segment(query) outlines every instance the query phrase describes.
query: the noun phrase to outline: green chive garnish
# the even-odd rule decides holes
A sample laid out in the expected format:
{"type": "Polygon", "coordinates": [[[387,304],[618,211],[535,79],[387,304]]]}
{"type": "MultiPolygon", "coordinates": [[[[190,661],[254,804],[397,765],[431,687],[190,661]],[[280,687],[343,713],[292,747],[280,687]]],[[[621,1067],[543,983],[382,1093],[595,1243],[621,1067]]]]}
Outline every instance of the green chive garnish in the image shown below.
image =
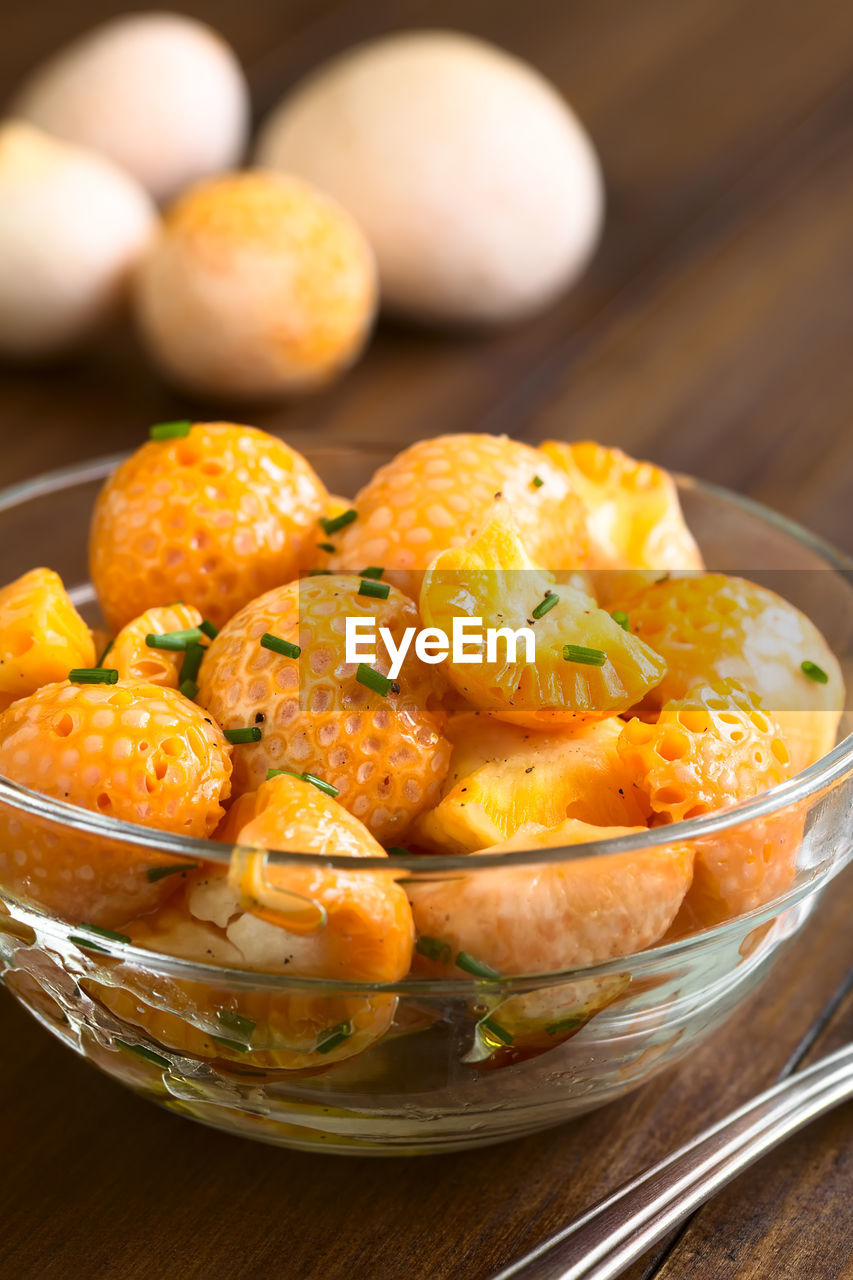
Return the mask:
{"type": "Polygon", "coordinates": [[[199,685],[195,680],[187,679],[182,681],[179,686],[179,692],[186,698],[191,701],[195,699],[199,691],[199,685]]]}
{"type": "Polygon", "coordinates": [[[424,936],[418,938],[415,944],[415,952],[433,961],[445,963],[450,960],[451,952],[449,944],[433,937],[424,936]]]}
{"type": "Polygon", "coordinates": [[[382,696],[387,696],[388,692],[392,690],[399,691],[399,686],[393,681],[365,663],[359,663],[356,672],[356,681],[382,696]]]}
{"type": "Polygon", "coordinates": [[[250,1052],[250,1046],[244,1043],[215,1035],[210,1035],[213,1042],[230,1050],[236,1052],[243,1054],[250,1052]]]}
{"type": "Polygon", "coordinates": [[[573,1030],[582,1025],[585,1019],[571,1016],[545,1026],[546,1035],[552,1036],[563,1033],[565,1031],[573,1030]]]}
{"type": "Polygon", "coordinates": [[[390,592],[390,585],[370,579],[362,578],[359,585],[358,594],[363,596],[381,599],[387,599],[390,592]]]}
{"type": "Polygon", "coordinates": [[[196,863],[184,863],[160,867],[152,867],[147,869],[146,876],[149,883],[155,883],[172,875],[184,873],[198,868],[200,864],[196,863]]]}
{"type": "Polygon", "coordinates": [[[611,612],[612,619],[626,632],[630,631],[630,627],[629,618],[626,612],[619,610],[611,612]]]}
{"type": "Polygon", "coordinates": [[[389,856],[402,856],[406,857],[411,856],[411,851],[405,847],[399,846],[387,846],[386,851],[389,856]]]}
{"type": "Polygon", "coordinates": [[[159,1054],[143,1046],[137,1045],[119,1038],[115,1038],[114,1043],[120,1045],[129,1051],[159,1067],[166,1069],[171,1069],[171,1063],[165,1058],[159,1054]]]}
{"type": "Polygon", "coordinates": [[[150,439],[157,441],[187,437],[192,427],[192,422],[184,420],[156,424],[150,427],[149,432],[150,439]]]}
{"type": "Polygon", "coordinates": [[[461,951],[456,956],[455,963],[457,967],[475,976],[492,979],[499,978],[500,974],[493,968],[471,956],[467,952],[461,951]]]}
{"type": "Polygon", "coordinates": [[[298,772],[279,768],[269,768],[266,775],[266,780],[268,781],[278,776],[291,776],[300,780],[304,781],[304,778],[302,774],[298,772]]]}
{"type": "Polygon", "coordinates": [[[369,566],[361,570],[360,577],[366,579],[371,579],[380,580],[384,573],[384,568],[377,566],[369,566]]]}
{"type": "Polygon", "coordinates": [[[339,796],[339,789],[326,781],[308,772],[304,772],[302,775],[303,780],[313,785],[326,794],[333,798],[339,796]]]}
{"type": "Polygon", "coordinates": [[[313,568],[308,570],[308,576],[331,576],[333,571],[323,568],[313,568]]]}
{"type": "Polygon", "coordinates": [[[535,475],[531,482],[534,488],[538,488],[544,486],[544,481],[539,475],[535,475]]]}
{"type": "Polygon", "coordinates": [[[327,542],[321,542],[316,544],[317,548],[329,554],[333,554],[336,550],[336,546],[334,544],[327,542]]]}
{"type": "Polygon", "coordinates": [[[236,1033],[244,1044],[250,1043],[257,1024],[234,1011],[220,1010],[217,1014],[217,1020],[225,1030],[236,1033]]]}
{"type": "Polygon", "coordinates": [[[514,1041],[514,1035],[487,1016],[480,1019],[478,1026],[488,1031],[496,1038],[506,1045],[512,1045],[514,1041]]]}
{"type": "Polygon", "coordinates": [[[119,677],[118,669],[96,667],[92,668],[71,669],[68,675],[69,682],[79,684],[116,684],[119,677]]]}
{"type": "Polygon", "coordinates": [[[259,742],[262,737],[261,729],[255,726],[224,730],[224,735],[227,741],[233,745],[240,745],[259,742]]]}
{"type": "Polygon", "coordinates": [[[194,641],[187,645],[179,673],[179,683],[196,682],[206,647],[194,641]]]}
{"type": "Polygon", "coordinates": [[[600,650],[566,643],[563,647],[562,655],[564,660],[580,664],[600,667],[604,665],[607,659],[606,653],[600,650]]]}
{"type": "Polygon", "coordinates": [[[220,630],[210,621],[206,619],[199,624],[199,628],[203,634],[213,641],[218,635],[220,630]]]}
{"type": "Polygon", "coordinates": [[[146,646],[157,649],[171,651],[185,651],[190,643],[199,643],[203,635],[200,626],[161,634],[148,633],[145,638],[146,646]]]}
{"type": "Polygon", "coordinates": [[[114,641],[110,639],[97,661],[96,666],[98,668],[103,668],[103,664],[105,659],[108,655],[112,648],[114,641]]]}
{"type": "Polygon", "coordinates": [[[806,676],[817,683],[826,684],[829,678],[827,673],[818,665],[808,660],[804,660],[801,664],[801,669],[806,676]]]}
{"type": "MultiPolygon", "coordinates": [[[[129,936],[106,929],[102,927],[93,925],[82,921],[79,928],[83,929],[99,938],[118,943],[128,944],[132,941],[129,936]]],[[[85,937],[75,936],[70,939],[81,946],[92,946],[90,940],[85,937]]],[[[95,947],[98,951],[104,948],[95,947]]]]}
{"type": "Polygon", "coordinates": [[[532,610],[532,618],[537,620],[541,618],[551,610],[559,601],[559,594],[549,591],[538,605],[532,610]]]}
{"type": "Polygon", "coordinates": [[[78,935],[69,935],[69,941],[74,943],[78,946],[90,951],[108,955],[109,953],[108,949],[104,947],[78,935]]]}
{"type": "Polygon", "coordinates": [[[301,647],[298,645],[278,637],[270,633],[264,633],[260,639],[260,644],[263,648],[284,656],[295,659],[299,657],[301,653],[301,647]]]}
{"type": "Polygon", "coordinates": [[[330,1028],[316,1046],[316,1052],[322,1054],[328,1053],[353,1035],[353,1025],[348,1021],[330,1028]]]}
{"type": "Polygon", "coordinates": [[[357,518],[357,510],[350,508],[336,517],[330,518],[320,518],[319,522],[325,533],[330,536],[336,533],[350,524],[357,518]]]}

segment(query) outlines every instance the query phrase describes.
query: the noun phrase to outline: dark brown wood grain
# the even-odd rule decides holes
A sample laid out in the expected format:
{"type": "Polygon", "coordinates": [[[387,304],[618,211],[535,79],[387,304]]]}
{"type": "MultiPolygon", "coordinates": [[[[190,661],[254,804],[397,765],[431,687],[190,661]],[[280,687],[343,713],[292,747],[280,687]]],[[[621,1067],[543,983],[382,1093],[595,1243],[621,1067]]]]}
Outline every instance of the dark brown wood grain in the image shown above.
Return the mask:
{"type": "MultiPolygon", "coordinates": [[[[147,367],[127,326],[52,370],[0,370],[0,482],[135,444],[149,421],[180,416],[236,416],[299,440],[326,438],[400,443],[447,430],[502,430],[534,441],[547,435],[598,438],[750,493],[850,548],[853,457],[851,332],[853,321],[853,10],[845,0],[598,0],[396,0],[191,0],[180,7],[218,25],[248,65],[259,111],[315,62],[357,40],[395,27],[453,25],[493,39],[539,65],[567,93],[603,155],[610,210],[601,250],[582,284],[544,316],[503,333],[461,336],[382,324],[365,359],[338,386],[289,406],[221,406],[190,401],[161,383],[147,367]]],[[[690,1059],[624,1100],[558,1130],[481,1152],[405,1161],[332,1158],[273,1150],[206,1130],[137,1100],[78,1061],[0,992],[0,1277],[87,1280],[91,1277],[325,1280],[479,1280],[553,1231],[574,1213],[789,1070],[853,1035],[850,981],[853,872],[838,880],[760,993],[690,1059]]],[[[826,1117],[746,1173],[629,1273],[632,1280],[763,1280],[768,1276],[834,1280],[853,1275],[850,1195],[853,1133],[849,1106],[826,1117]]],[[[28,65],[85,25],[117,10],[108,0],[33,0],[6,13],[0,51],[0,98],[28,65]]]]}

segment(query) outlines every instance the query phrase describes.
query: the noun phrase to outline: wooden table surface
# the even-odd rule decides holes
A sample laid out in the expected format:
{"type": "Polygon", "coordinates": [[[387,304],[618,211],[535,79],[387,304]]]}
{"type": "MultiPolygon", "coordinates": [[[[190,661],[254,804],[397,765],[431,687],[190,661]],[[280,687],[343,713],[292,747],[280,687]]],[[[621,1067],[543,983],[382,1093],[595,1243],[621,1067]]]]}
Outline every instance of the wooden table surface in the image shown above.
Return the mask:
{"type": "MultiPolygon", "coordinates": [[[[392,27],[453,25],[486,36],[534,62],[564,90],[588,126],[603,158],[610,202],[605,237],[594,266],[573,294],[535,322],[493,336],[461,338],[382,326],[364,362],[333,389],[295,405],[238,414],[290,438],[400,442],[448,430],[505,431],[526,439],[592,437],[752,494],[851,550],[853,358],[853,8],[844,0],[449,0],[192,0],[182,7],[206,17],[232,41],[249,70],[259,113],[319,58],[392,27]]],[[[850,872],[837,883],[762,990],[707,1044],[636,1094],[561,1129],[486,1151],[416,1160],[341,1159],[273,1150],[197,1127],[139,1101],[73,1057],[0,993],[0,1276],[11,1280],[178,1277],[304,1280],[481,1280],[601,1194],[782,1075],[850,1038],[853,1026],[850,926],[853,883],[850,872]]],[[[853,1276],[853,1118],[849,1107],[826,1117],[747,1173],[629,1273],[634,1280],[853,1276]]],[[[49,371],[0,371],[1,481],[135,444],[149,421],[229,415],[226,408],[190,402],[149,373],[128,332],[115,332],[74,363],[49,371]]],[[[24,68],[75,32],[116,9],[100,0],[31,0],[4,15],[0,87],[5,92],[24,68]]]]}

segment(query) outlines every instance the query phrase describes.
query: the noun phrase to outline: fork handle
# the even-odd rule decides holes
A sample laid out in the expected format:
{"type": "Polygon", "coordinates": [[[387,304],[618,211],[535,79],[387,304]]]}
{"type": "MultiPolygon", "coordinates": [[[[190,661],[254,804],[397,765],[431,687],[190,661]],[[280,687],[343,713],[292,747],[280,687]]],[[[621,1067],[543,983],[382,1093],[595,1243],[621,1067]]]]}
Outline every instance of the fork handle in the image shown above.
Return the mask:
{"type": "Polygon", "coordinates": [[[595,1205],[516,1262],[492,1276],[490,1280],[611,1280],[743,1169],[814,1118],[853,1095],[853,1045],[844,1047],[768,1090],[595,1205]]]}

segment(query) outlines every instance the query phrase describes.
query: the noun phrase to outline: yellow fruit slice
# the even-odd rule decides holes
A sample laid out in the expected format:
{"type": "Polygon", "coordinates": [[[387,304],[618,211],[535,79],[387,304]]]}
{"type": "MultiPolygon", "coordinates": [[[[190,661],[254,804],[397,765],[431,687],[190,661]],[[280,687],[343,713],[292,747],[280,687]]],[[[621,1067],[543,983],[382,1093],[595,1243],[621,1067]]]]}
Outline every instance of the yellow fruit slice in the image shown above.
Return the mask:
{"type": "Polygon", "coordinates": [[[27,696],[46,684],[64,680],[72,668],[93,666],[96,654],[91,633],[70,599],[59,576],[51,570],[39,568],[27,573],[0,590],[0,712],[16,699],[27,696]]]}
{"type": "Polygon", "coordinates": [[[180,673],[186,657],[186,651],[173,651],[146,644],[147,635],[156,635],[198,628],[203,619],[199,611],[191,605],[176,605],[152,608],[127,624],[114,639],[105,659],[108,665],[117,669],[121,680],[143,682],[178,689],[180,682],[180,673]]]}
{"type": "Polygon", "coordinates": [[[478,619],[484,638],[467,644],[468,661],[456,661],[452,652],[443,666],[451,683],[473,706],[511,722],[541,728],[578,724],[583,719],[608,716],[628,709],[660,681],[666,665],[656,653],[628,633],[590,597],[570,583],[534,565],[507,513],[503,512],[464,547],[443,552],[433,562],[423,579],[419,608],[424,624],[451,636],[455,620],[478,619]],[[493,654],[489,653],[487,631],[526,628],[535,635],[535,660],[527,661],[529,651],[522,640],[513,650],[498,637],[493,654]]]}
{"type": "Polygon", "coordinates": [[[420,816],[413,825],[412,838],[416,844],[436,853],[470,853],[514,836],[519,829],[533,822],[549,829],[570,818],[601,826],[643,826],[650,812],[647,800],[634,783],[632,774],[616,750],[622,723],[615,719],[589,722],[572,731],[539,732],[500,722],[484,714],[470,712],[453,716],[446,731],[453,745],[450,767],[438,806],[420,816]]]}

